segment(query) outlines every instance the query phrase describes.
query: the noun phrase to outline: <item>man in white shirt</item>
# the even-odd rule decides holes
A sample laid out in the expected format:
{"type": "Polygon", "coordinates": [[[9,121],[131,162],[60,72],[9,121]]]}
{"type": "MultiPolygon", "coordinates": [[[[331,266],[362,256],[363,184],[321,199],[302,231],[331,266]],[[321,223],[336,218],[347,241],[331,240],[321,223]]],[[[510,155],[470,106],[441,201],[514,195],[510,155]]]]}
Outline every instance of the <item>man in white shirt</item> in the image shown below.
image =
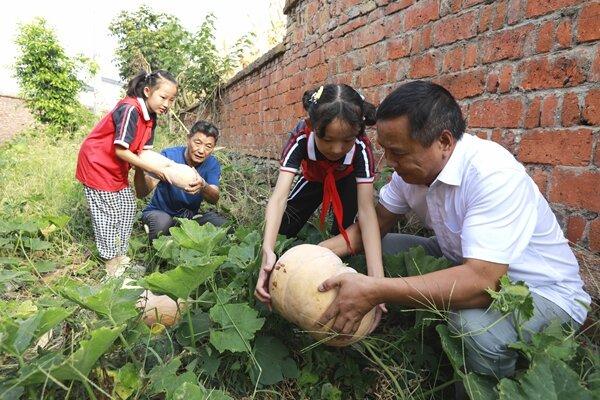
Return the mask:
{"type": "MultiPolygon", "coordinates": [[[[531,289],[535,310],[534,316],[525,324],[525,332],[539,331],[555,318],[578,328],[585,320],[590,297],[584,292],[578,264],[548,204],[521,164],[507,151],[496,143],[464,133],[465,125],[460,108],[450,93],[441,86],[423,81],[416,81],[401,86],[386,97],[377,110],[377,139],[385,152],[386,161],[395,171],[390,182],[381,189],[377,215],[382,237],[392,229],[400,216],[410,211],[416,213],[424,224],[436,233],[431,239],[399,234],[389,234],[382,240],[384,252],[393,253],[405,250],[415,245],[422,245],[429,254],[449,258],[455,266],[421,276],[394,278],[373,278],[358,274],[344,274],[324,282],[318,290],[325,291],[338,286],[338,297],[322,317],[321,324],[334,318],[334,329],[342,334],[355,331],[363,315],[378,303],[395,303],[418,307],[433,303],[440,309],[449,309],[450,327],[465,338],[466,345],[466,365],[469,370],[499,377],[511,375],[514,371],[517,354],[506,346],[518,339],[514,322],[487,308],[492,301],[485,289],[497,289],[501,277],[507,273],[511,281],[524,281],[531,289]]],[[[343,238],[335,237],[322,243],[340,256],[348,254],[343,238]]],[[[347,229],[354,249],[359,249],[362,242],[358,223],[347,229]]]]}

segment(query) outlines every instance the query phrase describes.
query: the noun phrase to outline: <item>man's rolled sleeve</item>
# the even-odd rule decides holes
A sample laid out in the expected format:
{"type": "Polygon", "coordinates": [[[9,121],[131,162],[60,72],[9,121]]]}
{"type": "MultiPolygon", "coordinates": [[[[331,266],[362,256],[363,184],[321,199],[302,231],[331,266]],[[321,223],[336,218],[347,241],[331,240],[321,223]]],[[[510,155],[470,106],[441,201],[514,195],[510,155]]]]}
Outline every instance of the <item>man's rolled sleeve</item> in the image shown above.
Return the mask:
{"type": "Polygon", "coordinates": [[[410,207],[406,200],[402,190],[403,185],[406,185],[398,175],[394,172],[389,183],[388,183],[380,189],[379,196],[379,202],[389,211],[397,215],[405,214],[410,211],[410,207]]]}

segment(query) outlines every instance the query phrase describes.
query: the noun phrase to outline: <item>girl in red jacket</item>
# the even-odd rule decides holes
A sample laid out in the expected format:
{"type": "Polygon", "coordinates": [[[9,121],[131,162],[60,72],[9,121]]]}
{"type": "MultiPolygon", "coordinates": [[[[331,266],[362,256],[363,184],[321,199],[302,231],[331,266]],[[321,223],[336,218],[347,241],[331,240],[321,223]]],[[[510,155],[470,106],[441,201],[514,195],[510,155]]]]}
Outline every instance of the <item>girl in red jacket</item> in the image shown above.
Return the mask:
{"type": "Polygon", "coordinates": [[[176,80],[168,71],[158,70],[151,73],[141,72],[128,83],[126,97],[118,102],[114,109],[99,122],[85,139],[79,151],[76,177],[84,186],[85,195],[90,209],[95,239],[100,256],[105,260],[106,270],[109,276],[119,276],[130,262],[126,255],[136,210],[135,196],[129,185],[128,176],[129,169],[133,166],[153,174],[161,180],[165,180],[164,172],[141,160],[138,156],[142,150],[152,148],[157,115],[165,114],[174,102],[178,87],[176,80]]]}

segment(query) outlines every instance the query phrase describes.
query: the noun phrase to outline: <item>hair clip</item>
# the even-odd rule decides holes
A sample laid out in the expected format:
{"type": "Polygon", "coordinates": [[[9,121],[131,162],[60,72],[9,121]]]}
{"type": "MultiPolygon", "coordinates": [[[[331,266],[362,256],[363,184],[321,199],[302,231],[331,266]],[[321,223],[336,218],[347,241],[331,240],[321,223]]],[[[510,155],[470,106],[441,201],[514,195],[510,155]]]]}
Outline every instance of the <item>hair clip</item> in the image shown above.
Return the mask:
{"type": "Polygon", "coordinates": [[[315,104],[317,103],[323,92],[324,88],[323,86],[320,86],[318,90],[311,96],[311,102],[315,104]]]}

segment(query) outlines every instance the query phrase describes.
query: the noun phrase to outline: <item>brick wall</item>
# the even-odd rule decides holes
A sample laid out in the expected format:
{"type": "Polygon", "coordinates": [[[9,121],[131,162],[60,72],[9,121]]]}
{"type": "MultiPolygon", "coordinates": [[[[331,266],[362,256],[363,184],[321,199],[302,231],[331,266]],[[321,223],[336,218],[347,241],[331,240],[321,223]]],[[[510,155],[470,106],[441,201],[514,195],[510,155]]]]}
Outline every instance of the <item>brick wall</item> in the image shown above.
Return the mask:
{"type": "Polygon", "coordinates": [[[34,119],[27,109],[23,100],[12,96],[0,95],[0,143],[12,137],[27,128],[33,125],[34,119]]]}
{"type": "Polygon", "coordinates": [[[277,157],[285,140],[285,134],[303,114],[300,98],[304,90],[326,82],[347,83],[357,88],[376,105],[398,84],[417,79],[429,79],[444,85],[459,100],[471,132],[501,143],[526,165],[533,178],[556,212],[569,240],[595,252],[600,251],[600,2],[575,0],[389,0],[288,0],[285,10],[288,16],[287,33],[283,43],[233,78],[229,83],[223,98],[220,124],[223,134],[222,143],[256,156],[277,157]]]}

